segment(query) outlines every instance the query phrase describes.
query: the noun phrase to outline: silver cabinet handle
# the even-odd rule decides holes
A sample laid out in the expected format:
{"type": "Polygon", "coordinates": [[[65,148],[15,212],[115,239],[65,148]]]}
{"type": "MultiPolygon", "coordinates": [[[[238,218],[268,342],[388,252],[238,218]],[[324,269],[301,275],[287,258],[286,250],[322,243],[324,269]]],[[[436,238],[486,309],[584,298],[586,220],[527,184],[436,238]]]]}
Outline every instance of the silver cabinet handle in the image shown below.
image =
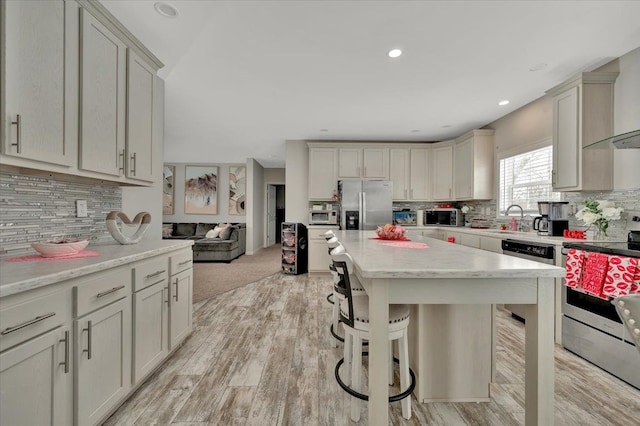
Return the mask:
{"type": "Polygon", "coordinates": [[[121,289],[125,288],[125,284],[121,286],[112,288],[112,289],[97,294],[96,297],[99,298],[117,291],[121,289]]]}
{"type": "Polygon", "coordinates": [[[59,363],[59,365],[63,365],[65,366],[64,370],[65,374],[69,373],[69,366],[70,352],[69,331],[65,331],[65,338],[59,341],[60,343],[64,342],[65,344],[65,357],[64,362],[59,363]]]}
{"type": "Polygon", "coordinates": [[[87,331],[88,340],[87,341],[87,349],[86,349],[81,352],[87,352],[87,358],[89,361],[92,357],[92,344],[91,346],[92,340],[92,321],[88,321],[88,325],[86,329],[83,329],[83,331],[87,331]]]}
{"type": "Polygon", "coordinates": [[[178,282],[179,282],[178,278],[176,278],[174,283],[175,285],[175,295],[173,296],[177,303],[178,299],[179,301],[178,288],[178,282]]]}
{"type": "Polygon", "coordinates": [[[131,173],[134,177],[136,174],[136,154],[135,151],[131,157],[132,162],[133,165],[131,169],[131,173]]]}
{"type": "Polygon", "coordinates": [[[167,270],[160,270],[150,274],[146,275],[146,279],[152,278],[161,274],[165,272],[167,270]]]}
{"type": "Polygon", "coordinates": [[[16,117],[16,121],[12,121],[11,124],[17,126],[17,133],[16,142],[11,144],[12,146],[16,146],[17,150],[17,153],[20,154],[21,152],[21,115],[17,113],[16,117]]]}
{"type": "Polygon", "coordinates": [[[363,172],[364,177],[367,177],[367,169],[366,167],[362,168],[364,169],[364,174],[363,172]]]}
{"type": "Polygon", "coordinates": [[[166,287],[164,288],[163,289],[163,298],[164,300],[164,295],[166,291],[166,296],[165,303],[168,304],[169,304],[169,289],[170,288],[166,287]]]}
{"type": "Polygon", "coordinates": [[[32,325],[49,318],[56,315],[55,311],[48,313],[34,318],[34,319],[30,320],[18,325],[7,328],[0,333],[0,335],[6,335],[21,329],[32,325]]]}
{"type": "Polygon", "coordinates": [[[122,149],[121,153],[119,155],[119,161],[118,163],[122,165],[119,168],[119,169],[124,175],[125,167],[125,149],[122,149]]]}
{"type": "Polygon", "coordinates": [[[404,196],[406,200],[407,197],[407,189],[404,189],[404,196]]]}
{"type": "Polygon", "coordinates": [[[185,261],[178,263],[178,266],[182,266],[191,262],[192,262],[192,260],[189,260],[185,261]]]}

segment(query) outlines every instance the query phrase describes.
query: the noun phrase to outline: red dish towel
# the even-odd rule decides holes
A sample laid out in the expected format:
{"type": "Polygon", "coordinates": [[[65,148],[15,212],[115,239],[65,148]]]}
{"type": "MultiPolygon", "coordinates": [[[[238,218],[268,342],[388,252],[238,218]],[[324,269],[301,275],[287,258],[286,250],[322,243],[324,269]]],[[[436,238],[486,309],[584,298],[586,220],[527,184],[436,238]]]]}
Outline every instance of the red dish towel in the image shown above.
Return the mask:
{"type": "Polygon", "coordinates": [[[630,294],[640,294],[640,265],[639,265],[636,270],[635,277],[634,275],[634,280],[630,287],[630,294]]]}
{"type": "Polygon", "coordinates": [[[568,287],[577,288],[581,288],[582,284],[583,266],[584,266],[585,252],[581,250],[577,250],[573,248],[568,251],[566,262],[566,268],[565,283],[568,287]]]}
{"type": "Polygon", "coordinates": [[[602,292],[608,268],[608,256],[605,254],[593,252],[587,256],[583,273],[582,288],[588,294],[608,300],[608,296],[603,296],[602,292]]]}
{"type": "Polygon", "coordinates": [[[607,273],[602,293],[605,296],[614,298],[616,297],[628,295],[631,289],[638,266],[638,259],[614,255],[609,255],[608,261],[609,261],[607,273]]]}

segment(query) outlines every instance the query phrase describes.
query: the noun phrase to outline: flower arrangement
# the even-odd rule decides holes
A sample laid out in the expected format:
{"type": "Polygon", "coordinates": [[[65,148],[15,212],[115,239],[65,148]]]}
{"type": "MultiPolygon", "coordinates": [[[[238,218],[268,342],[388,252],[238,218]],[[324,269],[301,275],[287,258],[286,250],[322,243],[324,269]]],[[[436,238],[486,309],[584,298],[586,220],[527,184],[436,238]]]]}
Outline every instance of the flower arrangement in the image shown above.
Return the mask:
{"type": "Polygon", "coordinates": [[[464,205],[461,208],[461,212],[464,214],[466,214],[470,212],[473,208],[472,206],[464,205]]]}
{"type": "Polygon", "coordinates": [[[575,215],[577,219],[582,221],[589,226],[594,225],[599,233],[605,238],[607,235],[607,230],[609,226],[609,221],[620,219],[623,208],[615,207],[613,202],[605,200],[601,200],[587,199],[585,202],[585,207],[578,211],[575,215]]]}
{"type": "Polygon", "coordinates": [[[378,226],[376,230],[376,234],[377,234],[379,238],[384,239],[392,240],[403,239],[406,231],[402,226],[398,225],[385,224],[384,226],[378,226]]]}

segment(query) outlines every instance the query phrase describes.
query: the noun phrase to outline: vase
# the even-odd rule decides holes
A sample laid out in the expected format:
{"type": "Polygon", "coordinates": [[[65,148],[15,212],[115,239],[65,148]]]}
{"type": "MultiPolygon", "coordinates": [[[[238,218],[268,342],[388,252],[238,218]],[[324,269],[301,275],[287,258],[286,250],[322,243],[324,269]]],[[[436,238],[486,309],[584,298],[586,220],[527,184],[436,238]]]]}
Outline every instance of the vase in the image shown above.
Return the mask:
{"type": "Polygon", "coordinates": [[[594,230],[594,237],[593,235],[594,240],[599,241],[603,241],[607,239],[607,236],[605,232],[602,228],[596,226],[594,230]]]}

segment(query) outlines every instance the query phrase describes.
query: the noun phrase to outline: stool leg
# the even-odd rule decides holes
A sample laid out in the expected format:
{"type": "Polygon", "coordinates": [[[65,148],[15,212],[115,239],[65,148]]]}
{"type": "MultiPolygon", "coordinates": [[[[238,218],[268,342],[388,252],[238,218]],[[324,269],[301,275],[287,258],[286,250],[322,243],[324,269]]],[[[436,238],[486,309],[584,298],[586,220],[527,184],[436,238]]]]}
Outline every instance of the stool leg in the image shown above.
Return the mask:
{"type": "Polygon", "coordinates": [[[344,359],[345,361],[343,365],[344,376],[343,379],[344,383],[349,386],[351,385],[352,356],[353,352],[353,335],[345,330],[344,353],[344,359]]]}
{"type": "Polygon", "coordinates": [[[394,374],[393,369],[394,371],[393,352],[393,341],[389,341],[389,361],[388,366],[389,377],[388,381],[389,385],[393,385],[394,383],[394,374]]]}
{"type": "MultiPolygon", "coordinates": [[[[339,304],[340,300],[338,297],[336,292],[334,290],[333,294],[334,306],[333,304],[332,317],[333,329],[336,334],[338,333],[339,321],[339,304]]],[[[335,340],[332,335],[332,338],[334,342],[333,347],[338,347],[338,343],[336,338],[335,340]]]]}
{"type": "MultiPolygon", "coordinates": [[[[357,392],[361,392],[361,381],[362,359],[362,338],[356,334],[353,337],[353,348],[352,367],[351,388],[357,392]]],[[[360,401],[358,398],[351,396],[351,419],[356,422],[360,420],[360,401]]]]}
{"type": "MultiPolygon", "coordinates": [[[[408,345],[408,340],[407,329],[405,329],[398,343],[399,348],[400,370],[400,375],[401,391],[405,390],[409,387],[411,382],[409,370],[408,345]]],[[[411,395],[401,401],[403,419],[411,419],[411,395]]]]}

